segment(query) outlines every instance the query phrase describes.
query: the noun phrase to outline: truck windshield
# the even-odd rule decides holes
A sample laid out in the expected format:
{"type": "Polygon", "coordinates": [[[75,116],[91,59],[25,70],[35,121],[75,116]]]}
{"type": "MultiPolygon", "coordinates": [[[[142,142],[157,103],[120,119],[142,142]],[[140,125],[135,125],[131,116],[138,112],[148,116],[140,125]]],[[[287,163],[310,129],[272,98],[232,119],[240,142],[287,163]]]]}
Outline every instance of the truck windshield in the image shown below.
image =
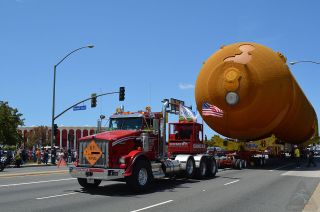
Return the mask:
{"type": "Polygon", "coordinates": [[[109,124],[109,130],[138,130],[142,128],[142,118],[138,117],[140,118],[111,118],[109,124]]]}

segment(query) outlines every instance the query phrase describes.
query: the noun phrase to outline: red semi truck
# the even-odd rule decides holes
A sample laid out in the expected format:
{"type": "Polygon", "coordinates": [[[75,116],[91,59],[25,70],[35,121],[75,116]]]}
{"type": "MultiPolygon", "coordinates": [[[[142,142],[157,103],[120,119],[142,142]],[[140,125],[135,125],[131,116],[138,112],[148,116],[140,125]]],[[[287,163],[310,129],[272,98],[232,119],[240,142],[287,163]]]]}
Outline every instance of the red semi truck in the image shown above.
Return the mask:
{"type": "Polygon", "coordinates": [[[142,191],[148,188],[153,179],[169,177],[178,177],[189,178],[196,177],[200,179],[204,178],[215,177],[217,170],[217,165],[214,157],[206,153],[206,149],[203,139],[203,128],[202,124],[194,122],[180,122],[168,124],[169,128],[168,142],[166,141],[167,137],[167,111],[168,101],[164,101],[162,108],[162,112],[152,112],[149,110],[137,112],[118,112],[110,117],[109,126],[109,130],[98,134],[88,136],[81,138],[79,142],[78,159],[78,165],[75,167],[71,167],[69,171],[72,177],[76,177],[81,186],[88,189],[97,187],[104,180],[125,179],[127,185],[136,191],[142,191]]]}

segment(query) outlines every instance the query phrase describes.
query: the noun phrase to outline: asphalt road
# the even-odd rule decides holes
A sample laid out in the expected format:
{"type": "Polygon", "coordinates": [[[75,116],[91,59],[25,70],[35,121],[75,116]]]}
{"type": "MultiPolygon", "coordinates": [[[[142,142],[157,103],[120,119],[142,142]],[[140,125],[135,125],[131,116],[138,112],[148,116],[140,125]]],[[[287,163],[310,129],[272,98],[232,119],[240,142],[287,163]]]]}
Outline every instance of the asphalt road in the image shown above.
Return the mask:
{"type": "Polygon", "coordinates": [[[102,183],[98,189],[89,192],[84,190],[78,185],[77,180],[70,177],[66,172],[67,168],[45,167],[21,168],[8,169],[0,173],[0,211],[50,211],[54,212],[71,211],[109,211],[113,212],[122,211],[126,212],[139,211],[243,211],[302,211],[307,203],[310,211],[320,211],[320,199],[312,196],[320,181],[320,162],[317,168],[305,168],[295,169],[293,163],[289,162],[263,169],[229,170],[220,171],[214,179],[204,180],[159,180],[153,184],[149,192],[141,194],[136,194],[130,191],[123,182],[110,181],[102,183]]]}

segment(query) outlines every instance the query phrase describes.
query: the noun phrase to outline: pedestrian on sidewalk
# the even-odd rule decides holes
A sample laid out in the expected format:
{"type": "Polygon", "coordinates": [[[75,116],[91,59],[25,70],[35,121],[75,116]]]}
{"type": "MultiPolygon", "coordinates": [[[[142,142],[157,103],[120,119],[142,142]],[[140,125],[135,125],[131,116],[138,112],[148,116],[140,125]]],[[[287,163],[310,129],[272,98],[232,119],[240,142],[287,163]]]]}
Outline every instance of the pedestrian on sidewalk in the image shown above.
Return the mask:
{"type": "Polygon", "coordinates": [[[300,158],[301,156],[300,151],[297,145],[294,145],[294,155],[296,163],[296,167],[299,168],[300,168],[300,158]]]}
{"type": "Polygon", "coordinates": [[[51,152],[51,163],[55,165],[56,165],[56,149],[54,146],[51,152]]]}
{"type": "Polygon", "coordinates": [[[48,149],[45,149],[44,154],[44,162],[47,166],[48,163],[48,160],[49,156],[48,149]]]}
{"type": "Polygon", "coordinates": [[[308,160],[307,168],[308,166],[309,168],[312,163],[315,168],[316,164],[314,161],[314,151],[311,149],[310,149],[307,154],[308,160]]]}
{"type": "Polygon", "coordinates": [[[40,164],[41,164],[41,153],[40,149],[37,149],[36,153],[37,163],[40,164]]]}
{"type": "Polygon", "coordinates": [[[36,150],[33,150],[32,152],[32,156],[34,164],[36,161],[37,163],[36,150]]]}

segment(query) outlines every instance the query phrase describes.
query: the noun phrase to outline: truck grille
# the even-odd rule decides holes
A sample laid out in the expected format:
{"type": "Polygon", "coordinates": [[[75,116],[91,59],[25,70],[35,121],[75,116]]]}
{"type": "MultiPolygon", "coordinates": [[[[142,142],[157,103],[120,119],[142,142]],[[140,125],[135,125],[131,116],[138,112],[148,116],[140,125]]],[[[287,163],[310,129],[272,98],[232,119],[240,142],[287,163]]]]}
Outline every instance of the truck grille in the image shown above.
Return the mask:
{"type": "MultiPolygon", "coordinates": [[[[102,151],[102,155],[101,156],[93,166],[95,167],[100,167],[107,168],[108,164],[108,142],[104,140],[95,140],[96,143],[102,151]]],[[[90,166],[92,166],[87,160],[85,154],[84,156],[84,152],[86,148],[92,141],[92,139],[88,140],[80,141],[79,146],[79,161],[78,166],[92,167],[90,166]]]]}

